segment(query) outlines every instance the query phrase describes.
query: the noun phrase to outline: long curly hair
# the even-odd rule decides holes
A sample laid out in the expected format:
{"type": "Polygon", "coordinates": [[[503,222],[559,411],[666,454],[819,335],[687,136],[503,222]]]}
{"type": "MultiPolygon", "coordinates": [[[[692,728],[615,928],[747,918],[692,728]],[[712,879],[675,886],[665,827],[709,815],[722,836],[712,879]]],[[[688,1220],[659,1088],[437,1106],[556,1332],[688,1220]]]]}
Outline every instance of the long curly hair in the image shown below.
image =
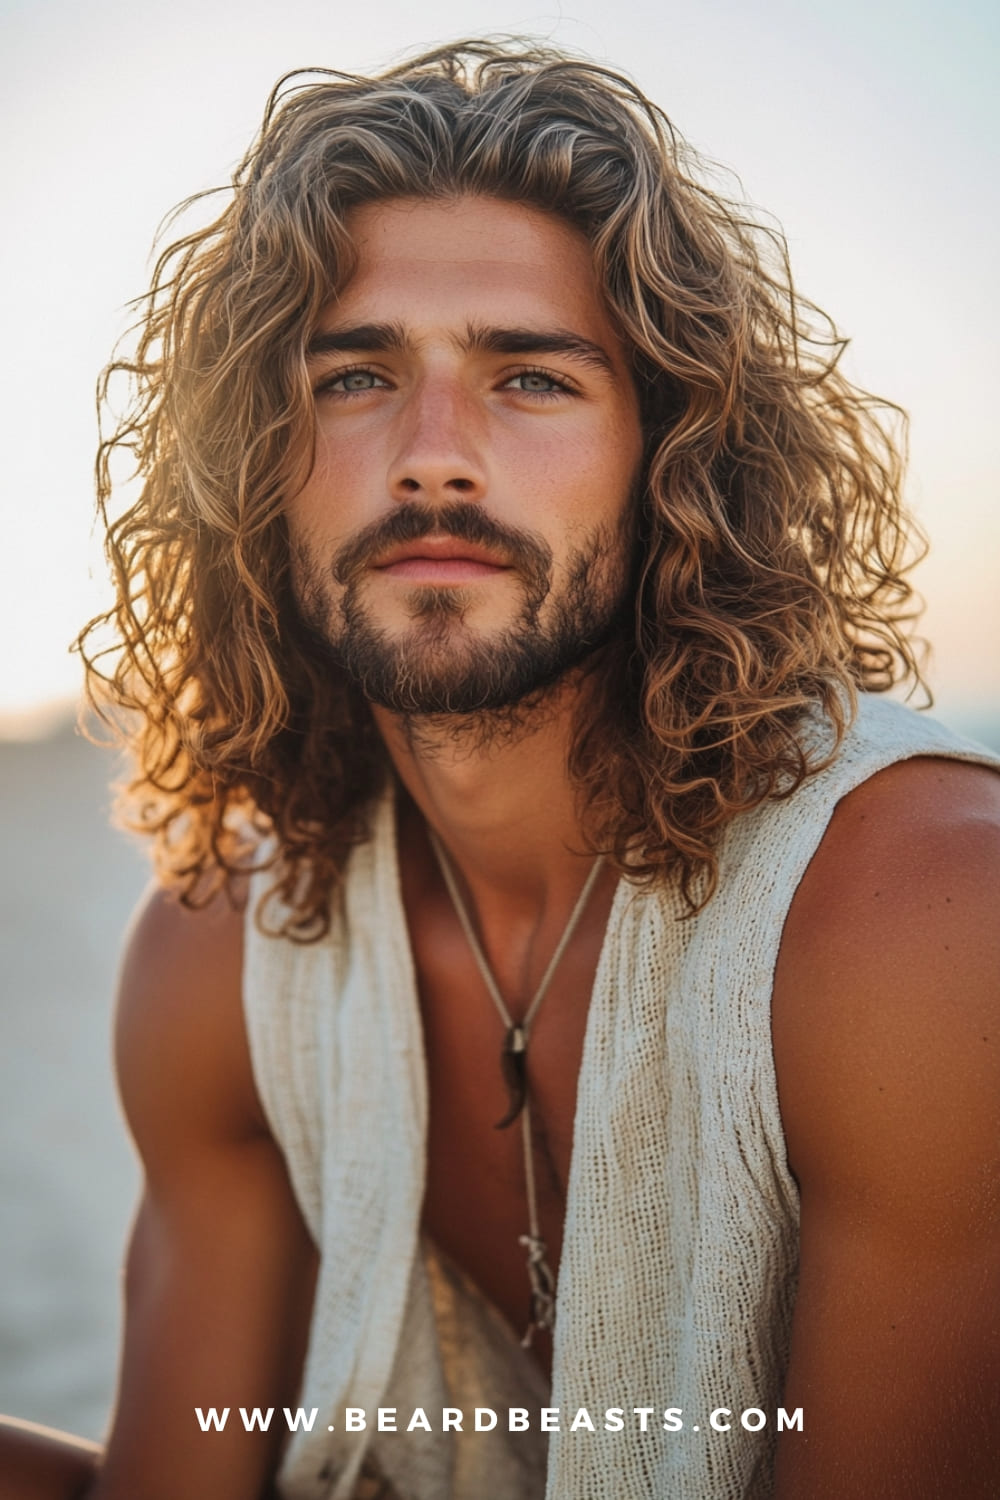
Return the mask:
{"type": "Polygon", "coordinates": [[[118,601],[80,633],[92,704],[123,729],[136,757],[125,795],[128,822],[154,836],[158,868],[194,904],[234,881],[253,837],[268,832],[287,934],[307,940],[322,933],[347,851],[367,836],[369,810],[388,769],[368,706],[302,627],[292,594],[284,506],[310,472],[314,427],[304,351],[322,310],[356,265],[346,218],[356,205],[392,198],[482,194],[548,209],[582,230],[635,371],[645,436],[635,608],[623,637],[608,648],[569,756],[589,844],[634,880],[677,875],[692,910],[712,895],[719,833],[731,819],[770,797],[788,795],[837,748],[859,691],[880,691],[920,673],[905,628],[915,612],[907,571],[913,538],[901,505],[903,413],[851,386],[837,366],[845,344],[828,318],[794,292],[781,233],[710,189],[704,169],[667,118],[623,75],[523,41],[468,41],[421,55],[372,79],[318,69],[281,79],[217,218],[160,253],[128,354],[118,353],[101,378],[103,409],[125,374],[130,402],[100,443],[96,481],[118,601]],[[123,453],[142,481],[139,497],[115,518],[110,503],[123,453]],[[820,708],[833,731],[821,753],[798,731],[805,711],[820,708]]]}

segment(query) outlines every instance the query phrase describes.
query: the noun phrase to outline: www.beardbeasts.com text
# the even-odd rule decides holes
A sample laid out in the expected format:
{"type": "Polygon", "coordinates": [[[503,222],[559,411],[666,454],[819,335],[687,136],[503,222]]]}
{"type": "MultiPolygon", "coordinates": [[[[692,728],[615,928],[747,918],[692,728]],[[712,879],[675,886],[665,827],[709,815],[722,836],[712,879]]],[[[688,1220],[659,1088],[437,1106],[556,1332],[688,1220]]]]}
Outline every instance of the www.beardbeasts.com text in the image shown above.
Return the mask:
{"type": "MultiPolygon", "coordinates": [[[[736,1411],[721,1405],[698,1418],[679,1407],[610,1407],[595,1413],[582,1406],[573,1412],[556,1407],[529,1408],[511,1407],[502,1412],[488,1407],[427,1409],[417,1406],[408,1415],[393,1407],[380,1407],[372,1411],[356,1407],[345,1407],[339,1423],[327,1422],[327,1431],[363,1432],[370,1426],[378,1432],[451,1431],[489,1432],[502,1424],[511,1432],[528,1431],[584,1433],[605,1432],[728,1432],[736,1428],[755,1433],[773,1425],[779,1431],[805,1431],[802,1407],[788,1411],[780,1406],[771,1416],[758,1406],[736,1411]]],[[[203,1433],[224,1432],[231,1420],[238,1421],[246,1431],[268,1431],[275,1419],[290,1431],[312,1432],[319,1417],[319,1408],[282,1408],[238,1407],[235,1417],[230,1407],[194,1407],[194,1415],[203,1433]]]]}

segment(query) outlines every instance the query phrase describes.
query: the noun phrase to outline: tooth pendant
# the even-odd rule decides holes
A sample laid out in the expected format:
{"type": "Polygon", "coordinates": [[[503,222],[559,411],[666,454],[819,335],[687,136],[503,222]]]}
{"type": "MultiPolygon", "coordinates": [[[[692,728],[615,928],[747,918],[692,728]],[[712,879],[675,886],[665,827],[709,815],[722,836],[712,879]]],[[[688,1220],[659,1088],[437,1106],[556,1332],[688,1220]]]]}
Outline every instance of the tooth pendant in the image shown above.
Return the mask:
{"type": "Polygon", "coordinates": [[[522,1112],[526,1097],[526,1067],[527,1035],[521,1026],[513,1025],[507,1029],[500,1055],[501,1070],[508,1093],[508,1108],[506,1114],[496,1124],[495,1129],[504,1129],[514,1122],[522,1112]]]}

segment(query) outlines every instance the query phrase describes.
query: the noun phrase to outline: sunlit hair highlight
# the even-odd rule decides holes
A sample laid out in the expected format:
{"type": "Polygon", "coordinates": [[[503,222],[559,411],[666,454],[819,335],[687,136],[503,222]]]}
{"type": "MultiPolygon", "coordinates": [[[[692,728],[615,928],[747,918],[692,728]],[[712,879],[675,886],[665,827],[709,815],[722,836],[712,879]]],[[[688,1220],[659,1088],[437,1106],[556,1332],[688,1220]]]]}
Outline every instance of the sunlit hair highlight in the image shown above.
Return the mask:
{"type": "Polygon", "coordinates": [[[634,363],[646,439],[634,629],[606,650],[569,759],[590,843],[636,879],[676,874],[693,910],[715,886],[717,837],[729,820],[772,796],[789,794],[836,747],[859,691],[879,691],[920,675],[904,628],[914,613],[902,503],[902,413],[851,386],[837,366],[844,344],[827,318],[794,292],[781,235],[720,195],[667,118],[624,76],[528,43],[472,42],[433,51],[370,79],[319,70],[282,79],[216,220],[162,250],[129,353],[115,358],[101,381],[104,406],[121,375],[130,379],[130,406],[101,440],[96,474],[118,602],[80,634],[93,702],[125,727],[136,761],[125,804],[131,823],[154,836],[160,871],[196,903],[233,878],[254,835],[272,831],[281,856],[275,887],[293,909],[285,930],[301,938],[322,933],[345,854],[368,833],[367,812],[387,769],[367,706],[302,627],[292,598],[283,507],[309,474],[314,417],[304,351],[325,304],[350,278],[356,257],[345,219],[356,205],[391,198],[485,194],[558,212],[587,236],[606,297],[634,363]],[[138,500],[114,516],[112,470],[128,455],[142,483],[138,500]],[[821,754],[800,731],[805,711],[822,709],[833,732],[821,754]]]}

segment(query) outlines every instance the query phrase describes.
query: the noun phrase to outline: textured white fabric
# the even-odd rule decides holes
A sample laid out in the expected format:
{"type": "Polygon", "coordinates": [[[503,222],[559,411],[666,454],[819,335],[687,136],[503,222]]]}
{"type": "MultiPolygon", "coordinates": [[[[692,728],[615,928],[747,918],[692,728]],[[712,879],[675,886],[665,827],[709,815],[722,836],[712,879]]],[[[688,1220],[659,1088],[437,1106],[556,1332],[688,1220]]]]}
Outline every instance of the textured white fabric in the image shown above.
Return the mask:
{"type": "Polygon", "coordinates": [[[374,1436],[369,1453],[403,1500],[592,1500],[763,1500],[770,1492],[776,1413],[780,1403],[797,1267],[797,1192],[787,1168],[771,1050],[770,1000],[780,937],[793,894],[841,797],[879,770],[906,757],[931,754],[996,764],[996,757],[886,699],[866,697],[838,757],[787,800],[769,803],[732,823],[721,846],[718,893],[698,917],[687,922],[673,886],[642,892],[622,881],[614,900],[591,1000],[580,1076],[561,1267],[551,1405],[560,1408],[560,1431],[548,1438],[548,1465],[536,1417],[531,1433],[505,1433],[508,1406],[536,1408],[547,1400],[540,1377],[498,1314],[419,1243],[427,1106],[420,1016],[398,880],[393,800],[375,810],[372,840],[355,850],[329,939],[306,947],[263,936],[247,922],[244,989],[251,1054],[261,1097],[322,1261],[301,1404],[320,1408],[314,1431],[295,1435],[283,1465],[280,1492],[290,1500],[346,1500],[354,1492],[377,1407],[425,1408],[436,1432],[374,1436]],[[501,1417],[494,1433],[440,1434],[444,1405],[493,1407],[501,1417]],[[343,1408],[367,1408],[369,1433],[345,1433],[343,1408]],[[708,1415],[719,1406],[733,1411],[731,1432],[710,1432],[708,1415]],[[747,1407],[765,1412],[764,1430],[749,1433],[738,1422],[747,1407]],[[662,1412],[682,1408],[684,1431],[662,1431],[662,1412]],[[625,1431],[604,1432],[604,1412],[624,1408],[625,1431]],[[586,1408],[598,1431],[567,1430],[579,1408],[586,1408]],[[632,1411],[654,1408],[645,1435],[632,1411]]]}

